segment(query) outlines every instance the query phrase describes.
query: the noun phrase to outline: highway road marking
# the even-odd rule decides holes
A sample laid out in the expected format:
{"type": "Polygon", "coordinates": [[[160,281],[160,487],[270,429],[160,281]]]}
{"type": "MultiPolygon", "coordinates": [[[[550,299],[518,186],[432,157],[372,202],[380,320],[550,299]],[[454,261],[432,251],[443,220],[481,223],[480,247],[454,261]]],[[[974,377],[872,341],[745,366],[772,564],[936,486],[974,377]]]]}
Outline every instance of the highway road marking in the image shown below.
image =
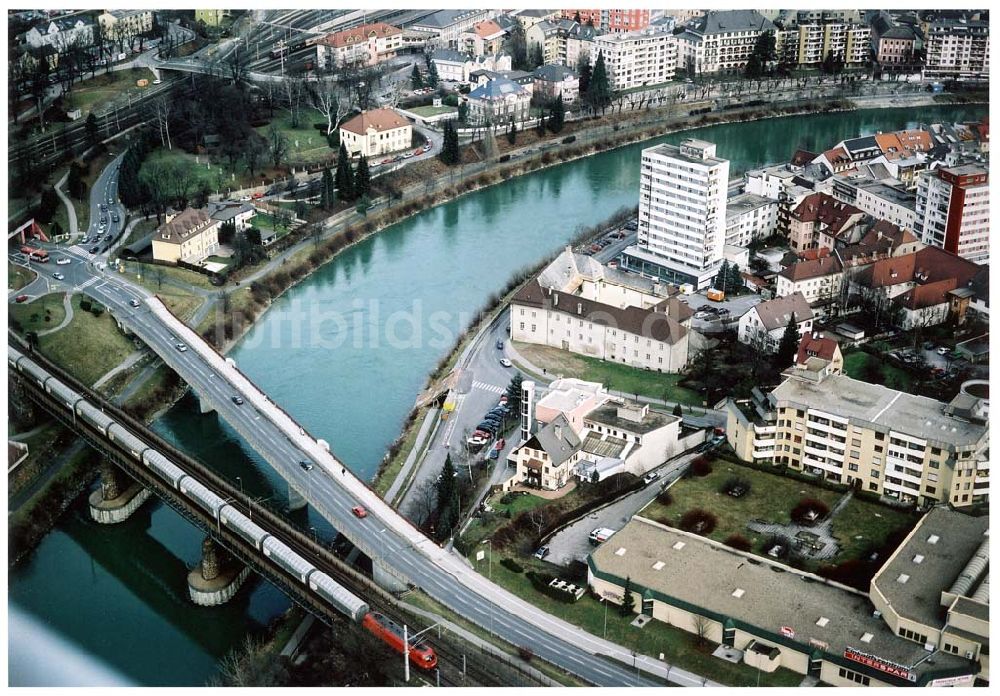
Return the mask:
{"type": "Polygon", "coordinates": [[[92,285],[98,281],[100,277],[94,276],[85,281],[76,287],[78,290],[82,290],[92,285]]]}
{"type": "Polygon", "coordinates": [[[504,394],[507,388],[477,381],[473,381],[472,386],[475,388],[499,394],[504,394]]]}

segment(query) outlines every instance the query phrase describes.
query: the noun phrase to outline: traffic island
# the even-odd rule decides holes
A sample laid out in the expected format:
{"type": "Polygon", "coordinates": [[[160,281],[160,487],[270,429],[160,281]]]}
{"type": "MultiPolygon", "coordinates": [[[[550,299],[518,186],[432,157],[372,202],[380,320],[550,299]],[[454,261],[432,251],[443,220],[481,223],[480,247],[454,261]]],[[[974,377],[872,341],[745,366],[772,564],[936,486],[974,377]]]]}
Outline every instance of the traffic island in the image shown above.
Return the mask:
{"type": "Polygon", "coordinates": [[[210,537],[206,537],[202,546],[202,561],[188,575],[189,594],[192,601],[199,606],[217,606],[226,603],[236,594],[250,573],[250,568],[235,561],[224,552],[210,537]]]}

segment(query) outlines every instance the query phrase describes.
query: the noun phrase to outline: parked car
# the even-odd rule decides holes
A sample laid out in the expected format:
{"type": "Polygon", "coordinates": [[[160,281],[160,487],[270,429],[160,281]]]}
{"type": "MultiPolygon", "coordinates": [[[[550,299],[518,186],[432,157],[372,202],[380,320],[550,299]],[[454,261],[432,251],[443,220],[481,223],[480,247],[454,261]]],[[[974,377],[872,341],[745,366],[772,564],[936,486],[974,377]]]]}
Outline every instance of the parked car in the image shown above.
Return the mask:
{"type": "Polygon", "coordinates": [[[264,197],[264,193],[260,192],[257,192],[251,195],[252,199],[256,200],[260,199],[264,197]]]}
{"type": "Polygon", "coordinates": [[[504,341],[501,339],[496,342],[496,347],[498,350],[502,350],[504,346],[504,341]]]}
{"type": "Polygon", "coordinates": [[[950,351],[950,349],[944,346],[938,348],[936,352],[940,355],[943,356],[947,355],[950,351]]]}
{"type": "Polygon", "coordinates": [[[646,474],[643,478],[643,483],[648,484],[655,480],[659,478],[659,473],[655,472],[656,471],[651,471],[646,474]]]}
{"type": "Polygon", "coordinates": [[[550,553],[550,548],[547,546],[542,546],[533,554],[536,559],[542,560],[547,557],[550,553]]]}
{"type": "Polygon", "coordinates": [[[96,244],[89,249],[89,253],[94,254],[98,253],[99,248],[96,244]]]}
{"type": "Polygon", "coordinates": [[[363,506],[359,505],[351,508],[352,513],[359,518],[365,518],[368,514],[366,510],[363,506]]]}
{"type": "Polygon", "coordinates": [[[390,157],[391,158],[386,158],[381,161],[381,164],[385,165],[393,163],[394,159],[390,157]]]}
{"type": "Polygon", "coordinates": [[[15,300],[16,303],[22,303],[26,302],[29,298],[30,297],[26,294],[21,294],[16,297],[15,300]]]}

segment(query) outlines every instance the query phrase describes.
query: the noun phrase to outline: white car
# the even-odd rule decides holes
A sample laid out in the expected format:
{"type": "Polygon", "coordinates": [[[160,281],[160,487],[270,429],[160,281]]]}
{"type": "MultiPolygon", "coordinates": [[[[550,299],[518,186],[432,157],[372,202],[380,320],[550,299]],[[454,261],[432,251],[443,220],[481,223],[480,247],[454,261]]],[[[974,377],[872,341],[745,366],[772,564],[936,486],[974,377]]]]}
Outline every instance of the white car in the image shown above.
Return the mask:
{"type": "Polygon", "coordinates": [[[71,260],[68,258],[61,258],[56,261],[57,265],[67,265],[71,264],[71,260]]]}
{"type": "Polygon", "coordinates": [[[53,278],[60,281],[65,279],[65,276],[61,273],[55,272],[57,273],[53,273],[53,278]]]}
{"type": "Polygon", "coordinates": [[[502,358],[499,362],[503,367],[508,368],[512,366],[512,364],[510,360],[506,358],[502,358]]]}

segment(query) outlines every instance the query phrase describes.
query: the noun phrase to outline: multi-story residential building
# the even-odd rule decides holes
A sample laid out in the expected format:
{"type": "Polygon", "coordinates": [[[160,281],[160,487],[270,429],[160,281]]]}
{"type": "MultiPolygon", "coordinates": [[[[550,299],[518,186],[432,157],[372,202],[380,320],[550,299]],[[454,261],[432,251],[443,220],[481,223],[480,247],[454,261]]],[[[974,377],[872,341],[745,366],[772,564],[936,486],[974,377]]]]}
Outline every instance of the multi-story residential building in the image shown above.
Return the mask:
{"type": "Polygon", "coordinates": [[[153,11],[149,9],[143,10],[108,10],[98,16],[97,21],[104,35],[110,38],[129,37],[144,34],[152,30],[153,24],[153,11]]]}
{"type": "Polygon", "coordinates": [[[445,9],[436,12],[414,23],[409,29],[426,33],[429,37],[429,41],[442,48],[458,48],[462,42],[462,35],[471,30],[475,24],[491,19],[497,15],[498,11],[494,9],[445,9]]]}
{"type": "Polygon", "coordinates": [[[817,332],[814,332],[803,336],[798,348],[795,361],[795,366],[810,369],[827,374],[843,374],[843,355],[836,340],[817,332]]]}
{"type": "Polygon", "coordinates": [[[556,64],[542,65],[533,72],[534,79],[533,96],[544,102],[551,101],[561,96],[565,103],[576,102],[579,98],[579,78],[574,71],[562,65],[556,64]]]}
{"type": "Polygon", "coordinates": [[[814,314],[808,302],[800,292],[795,292],[788,295],[763,302],[751,307],[738,321],[738,340],[764,353],[772,353],[776,351],[789,324],[794,321],[797,332],[800,336],[812,331],[814,314]]]}
{"type": "Polygon", "coordinates": [[[854,181],[847,179],[842,180],[834,181],[833,193],[834,197],[877,219],[885,220],[901,228],[915,231],[917,222],[916,199],[915,193],[904,189],[877,181],[868,180],[854,181]]]}
{"type": "Polygon", "coordinates": [[[986,457],[988,430],[982,400],[962,394],[949,404],[835,374],[825,374],[798,367],[786,371],[787,379],[756,405],[742,408],[730,402],[727,421],[727,437],[740,459],[752,460],[757,452],[774,452],[761,460],[818,475],[822,478],[907,502],[923,504],[947,503],[957,507],[988,501],[989,464],[986,457]],[[752,416],[757,407],[770,414],[770,420],[752,416]],[[773,425],[773,432],[755,431],[755,426],[773,425]]]}
{"type": "Polygon", "coordinates": [[[706,287],[714,277],[724,258],[726,231],[726,213],[729,161],[716,156],[716,144],[694,139],[686,139],[678,145],[664,144],[642,150],[640,181],[638,243],[623,251],[622,263],[625,268],[680,284],[690,284],[698,288],[706,287]]]}
{"type": "Polygon", "coordinates": [[[498,74],[511,70],[512,65],[511,56],[505,53],[491,54],[485,54],[475,57],[470,54],[450,49],[437,49],[432,52],[431,58],[440,80],[462,83],[479,83],[473,73],[491,73],[491,78],[498,74]]]}
{"type": "Polygon", "coordinates": [[[565,417],[561,414],[536,432],[512,453],[516,463],[516,481],[525,485],[546,490],[559,490],[573,479],[573,469],[583,453],[581,439],[565,417]]]}
{"type": "Polygon", "coordinates": [[[689,331],[688,326],[692,311],[673,297],[647,309],[641,306],[613,304],[543,286],[536,279],[523,286],[511,301],[511,336],[513,340],[550,346],[600,359],[660,372],[679,372],[685,367],[688,357],[689,331]]]}
{"type": "Polygon", "coordinates": [[[755,240],[766,238],[774,234],[777,228],[777,201],[752,193],[742,193],[728,199],[726,210],[726,245],[741,247],[745,247],[755,240]]]}
{"type": "Polygon", "coordinates": [[[936,246],[975,262],[984,264],[989,262],[989,197],[988,170],[980,165],[964,165],[955,167],[943,167],[922,173],[918,183],[916,199],[916,230],[925,244],[936,246]]]}
{"type": "Polygon", "coordinates": [[[531,92],[510,79],[498,76],[473,89],[465,98],[469,108],[468,119],[470,123],[482,125],[505,125],[511,121],[520,122],[526,120],[530,114],[531,92]]]}
{"type": "Polygon", "coordinates": [[[925,42],[925,64],[924,75],[928,78],[943,78],[947,77],[985,79],[989,77],[989,25],[987,20],[949,19],[942,19],[934,22],[929,26],[925,42]]]}
{"type": "Polygon", "coordinates": [[[864,215],[863,211],[826,193],[814,193],[804,198],[791,212],[789,228],[789,243],[793,251],[800,252],[807,250],[824,248],[832,250],[838,240],[842,242],[856,241],[850,238],[851,232],[864,215]]]}
{"type": "Polygon", "coordinates": [[[579,64],[580,55],[591,55],[592,39],[599,34],[598,30],[586,24],[580,24],[568,19],[538,21],[525,31],[525,38],[529,53],[533,53],[540,45],[544,63],[558,63],[574,68],[579,64]]]}
{"type": "Polygon", "coordinates": [[[971,516],[943,507],[933,507],[922,519],[871,580],[869,597],[882,619],[895,634],[922,646],[931,646],[940,654],[949,654],[969,661],[980,670],[976,676],[985,681],[989,681],[989,515],[971,516]]]}
{"type": "Polygon", "coordinates": [[[90,46],[94,43],[95,24],[91,17],[81,14],[75,14],[47,20],[33,27],[24,34],[24,39],[29,46],[36,49],[49,47],[60,53],[73,45],[90,46]]]}
{"type": "Polygon", "coordinates": [[[757,42],[757,38],[762,32],[775,30],[774,24],[755,10],[732,10],[728,11],[711,11],[687,23],[684,31],[677,35],[678,45],[678,68],[692,74],[713,73],[720,72],[733,74],[742,72],[757,42]]]}
{"type": "Polygon", "coordinates": [[[650,9],[608,9],[561,9],[561,16],[565,19],[575,19],[578,13],[582,24],[590,24],[605,33],[625,33],[646,28],[650,23],[650,9]]]}
{"type": "Polygon", "coordinates": [[[460,49],[474,56],[493,55],[500,53],[508,31],[494,20],[486,20],[474,24],[471,30],[462,34],[460,49]]]}
{"type": "Polygon", "coordinates": [[[873,23],[872,46],[876,62],[882,67],[890,67],[894,65],[908,65],[913,63],[917,37],[914,27],[902,24],[894,25],[886,23],[880,32],[880,22],[873,23]]]}
{"type": "Polygon", "coordinates": [[[209,10],[201,9],[195,9],[194,14],[195,22],[201,22],[208,26],[219,26],[225,18],[231,17],[232,13],[232,9],[213,9],[209,10]]]}
{"type": "Polygon", "coordinates": [[[245,231],[250,225],[250,221],[256,214],[256,209],[251,203],[231,201],[209,202],[206,210],[212,219],[219,221],[221,225],[232,223],[236,231],[245,231]]]}
{"type": "Polygon", "coordinates": [[[197,263],[213,253],[219,248],[218,232],[222,222],[212,218],[206,210],[202,209],[187,208],[183,211],[167,217],[164,223],[158,227],[152,239],[153,258],[158,261],[197,263]]]}
{"type": "Polygon", "coordinates": [[[412,143],[412,126],[406,118],[394,110],[386,108],[380,108],[368,111],[363,111],[340,126],[340,140],[351,157],[364,156],[369,159],[383,154],[408,149],[412,143]]]}
{"type": "Polygon", "coordinates": [[[517,11],[513,16],[515,20],[519,22],[526,32],[533,26],[539,22],[546,21],[555,20],[559,18],[560,10],[538,9],[525,9],[517,11]]]}
{"type": "Polygon", "coordinates": [[[651,27],[641,31],[625,33],[597,35],[593,39],[590,54],[592,64],[601,53],[608,70],[610,86],[613,91],[622,91],[644,86],[661,84],[673,79],[677,65],[677,41],[671,32],[663,28],[651,27]]]}
{"type": "Polygon", "coordinates": [[[802,261],[792,264],[781,271],[776,278],[775,297],[784,297],[799,293],[803,296],[816,317],[825,318],[835,314],[840,304],[843,275],[843,265],[838,255],[831,255],[802,261]]]}
{"type": "Polygon", "coordinates": [[[380,22],[361,26],[329,34],[316,43],[318,65],[328,67],[354,64],[373,65],[396,56],[402,46],[403,30],[388,24],[380,22]]]}
{"type": "Polygon", "coordinates": [[[776,52],[783,62],[802,67],[819,67],[828,54],[840,58],[846,67],[856,67],[867,64],[870,60],[871,29],[865,24],[836,21],[798,23],[795,27],[782,30],[776,32],[776,52]]]}

